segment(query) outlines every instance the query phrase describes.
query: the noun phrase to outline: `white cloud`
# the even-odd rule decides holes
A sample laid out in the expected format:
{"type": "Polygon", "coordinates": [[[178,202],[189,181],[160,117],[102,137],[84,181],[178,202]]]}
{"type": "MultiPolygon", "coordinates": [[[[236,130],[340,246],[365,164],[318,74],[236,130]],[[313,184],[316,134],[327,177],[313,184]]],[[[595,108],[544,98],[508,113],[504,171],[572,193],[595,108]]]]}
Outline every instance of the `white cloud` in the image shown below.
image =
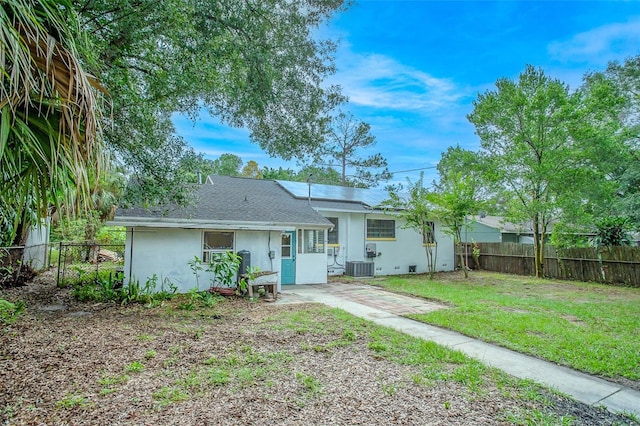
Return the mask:
{"type": "Polygon", "coordinates": [[[619,22],[601,26],[588,31],[576,34],[571,39],[564,41],[556,41],[549,44],[548,49],[549,54],[556,59],[563,61],[585,61],[602,64],[622,55],[633,55],[638,53],[640,42],[640,17],[635,17],[626,22],[619,22]]]}
{"type": "Polygon", "coordinates": [[[409,111],[423,110],[427,112],[432,112],[457,102],[464,96],[450,79],[442,78],[436,78],[423,71],[404,65],[389,57],[378,54],[361,55],[343,52],[338,64],[339,69],[332,82],[342,85],[344,95],[348,96],[352,104],[375,108],[409,111]]]}

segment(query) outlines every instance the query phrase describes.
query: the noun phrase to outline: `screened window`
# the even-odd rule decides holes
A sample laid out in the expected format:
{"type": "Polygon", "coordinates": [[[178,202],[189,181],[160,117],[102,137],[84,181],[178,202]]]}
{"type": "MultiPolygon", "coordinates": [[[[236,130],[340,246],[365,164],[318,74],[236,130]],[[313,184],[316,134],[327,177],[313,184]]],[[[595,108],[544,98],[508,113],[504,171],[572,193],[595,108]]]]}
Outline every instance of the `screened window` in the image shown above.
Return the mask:
{"type": "Polygon", "coordinates": [[[395,238],[395,220],[371,219],[367,219],[367,238],[395,238]]]}
{"type": "Polygon", "coordinates": [[[339,244],[338,233],[338,218],[330,217],[329,216],[328,220],[333,223],[333,228],[328,231],[327,243],[330,244],[339,244]]]}
{"type": "Polygon", "coordinates": [[[423,244],[435,244],[435,229],[434,222],[427,222],[425,229],[426,231],[424,235],[423,233],[423,244]]]}
{"type": "Polygon", "coordinates": [[[319,230],[299,229],[298,232],[298,239],[297,243],[298,249],[298,253],[325,253],[325,230],[319,230]]]}
{"type": "Polygon", "coordinates": [[[210,231],[205,231],[203,237],[203,262],[210,263],[215,254],[228,252],[234,250],[234,232],[210,231]]]}

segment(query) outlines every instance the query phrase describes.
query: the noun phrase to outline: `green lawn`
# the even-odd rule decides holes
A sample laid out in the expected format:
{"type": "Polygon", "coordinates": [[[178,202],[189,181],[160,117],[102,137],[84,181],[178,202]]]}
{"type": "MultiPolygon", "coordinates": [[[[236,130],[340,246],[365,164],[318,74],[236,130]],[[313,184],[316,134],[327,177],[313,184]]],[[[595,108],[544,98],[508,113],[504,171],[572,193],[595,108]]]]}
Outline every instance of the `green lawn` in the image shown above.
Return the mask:
{"type": "Polygon", "coordinates": [[[410,317],[423,322],[448,328],[479,339],[539,357],[589,373],[610,377],[623,377],[633,380],[640,380],[640,289],[608,286],[586,283],[540,279],[502,274],[473,271],[467,281],[458,273],[442,274],[430,281],[426,276],[392,277],[377,279],[372,283],[391,290],[448,303],[452,308],[410,317]]]}

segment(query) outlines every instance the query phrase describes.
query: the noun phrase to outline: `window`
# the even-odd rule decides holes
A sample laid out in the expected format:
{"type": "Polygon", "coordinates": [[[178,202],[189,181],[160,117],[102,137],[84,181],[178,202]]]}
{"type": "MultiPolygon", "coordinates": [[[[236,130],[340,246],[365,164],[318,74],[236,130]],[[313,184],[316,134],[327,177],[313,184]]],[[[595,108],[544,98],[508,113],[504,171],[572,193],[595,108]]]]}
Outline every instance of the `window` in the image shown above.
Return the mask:
{"type": "Polygon", "coordinates": [[[298,239],[297,243],[298,253],[325,253],[325,236],[324,238],[325,230],[320,230],[298,229],[298,239]]]}
{"type": "Polygon", "coordinates": [[[328,234],[327,243],[331,245],[331,244],[335,245],[339,244],[338,233],[338,218],[330,217],[329,216],[328,220],[333,223],[333,228],[328,231],[328,234]]]}
{"type": "Polygon", "coordinates": [[[213,256],[217,253],[223,253],[235,250],[234,249],[234,232],[210,231],[205,231],[203,237],[203,263],[210,263],[213,256]]]}
{"type": "Polygon", "coordinates": [[[367,219],[367,238],[370,239],[382,238],[389,239],[395,239],[395,221],[393,220],[371,219],[367,219]]]}
{"type": "Polygon", "coordinates": [[[426,223],[425,228],[425,234],[423,234],[423,244],[435,244],[435,231],[434,222],[431,221],[426,223]]]}
{"type": "Polygon", "coordinates": [[[281,237],[281,257],[284,258],[288,259],[292,258],[292,241],[293,234],[287,233],[283,233],[281,237]]]}

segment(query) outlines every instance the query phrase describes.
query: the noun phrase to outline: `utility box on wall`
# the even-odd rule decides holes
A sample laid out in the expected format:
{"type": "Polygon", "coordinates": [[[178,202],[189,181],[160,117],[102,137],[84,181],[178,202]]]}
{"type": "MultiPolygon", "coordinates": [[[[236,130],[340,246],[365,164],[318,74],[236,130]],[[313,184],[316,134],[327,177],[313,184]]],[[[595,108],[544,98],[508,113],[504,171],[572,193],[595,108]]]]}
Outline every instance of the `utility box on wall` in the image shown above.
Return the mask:
{"type": "Polygon", "coordinates": [[[374,262],[352,261],[347,261],[346,263],[345,274],[351,276],[355,277],[374,276],[374,262]]]}
{"type": "Polygon", "coordinates": [[[367,259],[368,258],[372,258],[377,256],[376,244],[374,243],[367,243],[365,247],[365,251],[367,259]]]}

